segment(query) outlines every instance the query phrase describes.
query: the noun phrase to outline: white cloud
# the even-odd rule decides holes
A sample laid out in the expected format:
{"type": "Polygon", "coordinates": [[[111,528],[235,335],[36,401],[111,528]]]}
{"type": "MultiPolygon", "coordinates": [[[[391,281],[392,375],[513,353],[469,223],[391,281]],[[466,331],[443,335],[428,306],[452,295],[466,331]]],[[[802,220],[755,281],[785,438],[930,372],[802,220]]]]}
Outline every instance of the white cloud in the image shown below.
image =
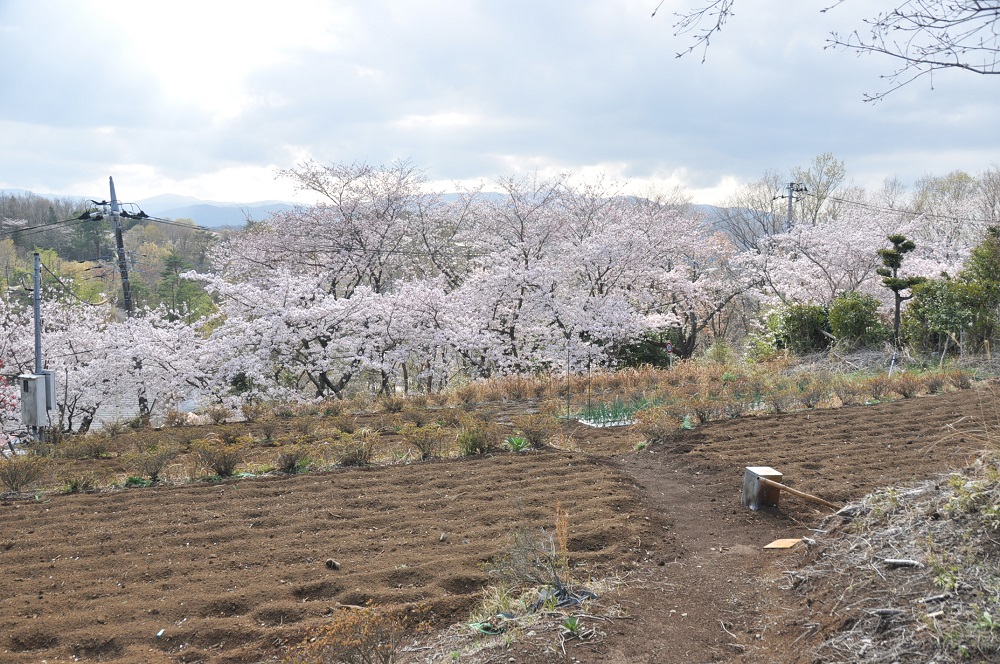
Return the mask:
{"type": "Polygon", "coordinates": [[[114,49],[128,58],[130,68],[146,77],[146,82],[161,89],[161,102],[171,107],[192,107],[206,114],[216,123],[229,121],[263,97],[248,87],[250,77],[262,69],[280,69],[304,54],[320,57],[351,41],[341,36],[350,32],[350,12],[335,13],[328,3],[302,0],[286,3],[175,0],[167,5],[127,0],[105,1],[92,5],[93,19],[116,34],[114,49]]]}
{"type": "Polygon", "coordinates": [[[500,123],[490,121],[476,114],[456,112],[441,112],[430,114],[411,114],[392,122],[391,125],[396,128],[409,131],[414,130],[419,131],[426,130],[437,131],[458,130],[476,127],[483,127],[500,123]]]}
{"type": "Polygon", "coordinates": [[[165,191],[214,199],[247,200],[294,196],[272,173],[310,157],[320,162],[410,159],[435,182],[476,182],[510,174],[574,172],[579,178],[603,174],[638,187],[685,185],[698,201],[715,201],[769,169],[787,170],[827,151],[844,160],[856,184],[891,174],[909,182],[925,173],[989,168],[1000,151],[1000,135],[985,130],[1000,110],[1000,92],[986,79],[950,73],[935,78],[936,91],[920,81],[873,107],[860,101],[863,92],[876,90],[890,63],[822,49],[829,30],[855,25],[871,6],[845,2],[824,15],[814,2],[743,1],[700,65],[698,56],[675,59],[688,42],[673,37],[669,5],[651,19],[652,4],[643,0],[466,1],[318,0],[147,3],[130,0],[66,0],[55,13],[42,3],[0,2],[0,59],[9,63],[0,92],[0,184],[70,194],[74,187],[104,187],[109,173],[136,199],[165,191]]]}

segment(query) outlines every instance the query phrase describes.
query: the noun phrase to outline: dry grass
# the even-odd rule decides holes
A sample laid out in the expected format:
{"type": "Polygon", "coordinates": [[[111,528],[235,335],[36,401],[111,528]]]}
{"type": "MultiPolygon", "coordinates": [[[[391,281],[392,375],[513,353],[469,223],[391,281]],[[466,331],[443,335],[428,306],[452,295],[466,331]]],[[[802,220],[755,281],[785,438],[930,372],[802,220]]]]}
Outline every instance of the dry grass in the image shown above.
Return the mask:
{"type": "Polygon", "coordinates": [[[234,437],[227,439],[213,436],[192,442],[192,450],[202,466],[209,469],[214,475],[221,477],[230,477],[236,472],[236,468],[245,460],[250,447],[250,442],[248,438],[234,437]]]}
{"type": "Polygon", "coordinates": [[[511,420],[515,429],[527,440],[531,447],[538,448],[545,446],[551,438],[559,432],[561,426],[557,418],[551,415],[539,414],[528,414],[516,416],[511,420]]]}
{"type": "Polygon", "coordinates": [[[832,390],[843,406],[851,406],[863,404],[866,396],[866,390],[864,385],[858,380],[854,380],[847,376],[836,376],[833,382],[832,390]]]}
{"type": "Polygon", "coordinates": [[[309,459],[310,449],[308,445],[300,444],[282,445],[278,450],[275,460],[275,465],[279,471],[288,474],[295,474],[304,471],[309,459]]]}
{"type": "Polygon", "coordinates": [[[502,432],[496,424],[471,416],[463,419],[456,435],[456,442],[460,456],[469,456],[486,454],[498,450],[502,440],[502,432]]]}
{"type": "Polygon", "coordinates": [[[407,616],[381,610],[376,607],[367,606],[358,608],[342,608],[335,613],[329,623],[313,631],[283,662],[290,664],[323,664],[327,663],[368,664],[392,664],[398,661],[397,653],[408,635],[423,630],[422,625],[408,626],[413,620],[407,616]]]}
{"type": "Polygon", "coordinates": [[[99,431],[66,439],[57,445],[53,451],[54,455],[62,458],[82,460],[87,459],[97,459],[109,457],[118,446],[114,444],[123,434],[119,434],[113,438],[103,431],[99,431]]]}
{"type": "Polygon", "coordinates": [[[441,427],[435,424],[424,426],[418,426],[411,423],[403,427],[400,432],[407,442],[417,449],[419,459],[425,460],[441,456],[443,450],[444,434],[441,427]]]}
{"type": "Polygon", "coordinates": [[[375,447],[379,437],[379,432],[369,428],[362,428],[345,437],[337,447],[336,458],[338,465],[345,466],[366,466],[370,464],[375,454],[375,447]]]}
{"type": "Polygon", "coordinates": [[[672,438],[683,424],[684,419],[683,415],[679,414],[676,407],[665,406],[642,411],[637,413],[635,427],[643,437],[645,442],[651,444],[661,444],[672,438]]]}
{"type": "Polygon", "coordinates": [[[897,394],[906,399],[912,398],[926,391],[926,381],[923,376],[909,372],[901,372],[894,375],[889,382],[889,388],[892,392],[897,394]]]}
{"type": "Polygon", "coordinates": [[[7,490],[14,493],[18,493],[33,486],[45,473],[48,463],[48,459],[33,454],[8,456],[0,455],[0,481],[7,490]]]}
{"type": "Polygon", "coordinates": [[[891,379],[884,375],[877,375],[869,378],[866,382],[869,394],[874,401],[881,401],[887,398],[891,391],[891,379]]]}
{"type": "Polygon", "coordinates": [[[133,454],[129,455],[124,458],[125,463],[137,476],[148,479],[152,482],[157,482],[170,462],[180,454],[180,447],[173,445],[156,446],[154,445],[139,450],[133,454]]]}

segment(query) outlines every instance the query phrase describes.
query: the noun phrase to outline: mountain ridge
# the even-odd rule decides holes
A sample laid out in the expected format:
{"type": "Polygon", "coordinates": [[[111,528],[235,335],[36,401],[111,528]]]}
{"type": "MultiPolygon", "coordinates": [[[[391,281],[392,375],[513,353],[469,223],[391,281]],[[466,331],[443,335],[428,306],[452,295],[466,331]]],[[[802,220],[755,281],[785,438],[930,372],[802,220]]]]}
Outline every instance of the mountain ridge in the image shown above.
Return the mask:
{"type": "MultiPolygon", "coordinates": [[[[262,221],[274,213],[288,211],[301,204],[276,200],[267,200],[244,203],[216,201],[201,199],[196,197],[167,193],[132,201],[123,201],[123,204],[130,204],[136,206],[150,216],[166,219],[190,219],[200,226],[210,228],[239,228],[244,226],[248,220],[262,221]]],[[[13,189],[0,189],[0,195],[33,195],[48,199],[79,199],[83,201],[91,201],[89,197],[54,194],[39,194],[28,190],[12,188],[13,189]]],[[[713,223],[718,219],[720,207],[703,204],[692,204],[690,209],[706,215],[713,223]]],[[[445,194],[445,198],[456,197],[459,194],[445,194]]]]}
{"type": "MultiPolygon", "coordinates": [[[[295,207],[296,203],[274,200],[267,200],[244,203],[214,201],[170,193],[166,193],[138,200],[120,201],[123,205],[134,205],[150,216],[174,220],[179,219],[191,219],[199,226],[215,228],[244,226],[249,218],[258,221],[267,218],[271,213],[289,210],[295,207]]],[[[0,188],[0,195],[29,196],[36,196],[50,200],[71,200],[90,201],[94,199],[84,196],[46,193],[42,194],[19,188],[0,188]]]]}

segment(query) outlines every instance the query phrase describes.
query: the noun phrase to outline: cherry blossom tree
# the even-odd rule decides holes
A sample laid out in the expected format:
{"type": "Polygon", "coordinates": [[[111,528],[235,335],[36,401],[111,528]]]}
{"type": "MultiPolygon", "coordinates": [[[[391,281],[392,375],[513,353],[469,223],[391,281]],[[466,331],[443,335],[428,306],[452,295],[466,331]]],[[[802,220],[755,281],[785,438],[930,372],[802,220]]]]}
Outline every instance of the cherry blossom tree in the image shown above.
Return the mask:
{"type": "Polygon", "coordinates": [[[33,361],[33,337],[25,337],[23,331],[32,329],[32,323],[28,309],[12,299],[9,294],[0,295],[0,432],[10,432],[20,429],[20,393],[16,382],[17,376],[30,366],[33,361]]]}
{"type": "Polygon", "coordinates": [[[802,224],[771,238],[762,252],[751,260],[759,270],[765,303],[799,303],[828,305],[839,292],[867,292],[882,299],[876,276],[876,269],[882,264],[876,252],[884,245],[884,238],[902,225],[902,215],[873,214],[863,208],[848,208],[838,219],[829,219],[814,225],[802,224]]]}
{"type": "MultiPolygon", "coordinates": [[[[19,392],[15,377],[0,374],[0,435],[5,439],[8,432],[17,429],[20,421],[19,392]]],[[[0,359],[0,372],[4,369],[4,363],[0,359]]],[[[0,445],[5,441],[0,440],[0,445]]]]}
{"type": "MultiPolygon", "coordinates": [[[[64,431],[87,431],[100,411],[117,412],[130,418],[136,414],[138,393],[146,395],[150,415],[157,416],[178,404],[205,381],[199,350],[200,341],[196,329],[183,321],[172,320],[163,309],[145,311],[132,318],[119,321],[113,303],[88,304],[74,299],[61,300],[59,291],[46,291],[41,299],[43,367],[55,374],[57,411],[53,415],[52,425],[64,431]]],[[[7,370],[18,373],[31,372],[34,367],[34,326],[31,308],[24,304],[0,298],[0,331],[5,342],[0,345],[0,359],[7,370]]]]}
{"type": "MultiPolygon", "coordinates": [[[[360,380],[375,392],[442,388],[459,375],[478,377],[613,365],[620,347],[644,339],[670,339],[679,355],[691,356],[706,328],[719,329],[737,299],[758,286],[762,300],[828,304],[838,293],[859,290],[887,300],[876,274],[879,250],[888,234],[930,232],[927,216],[878,209],[859,191],[814,210],[809,221],[782,233],[771,229],[739,247],[675,198],[652,192],[642,196],[624,195],[619,182],[574,183],[566,176],[499,178],[485,194],[482,187],[450,198],[426,190],[422,176],[406,162],[384,166],[307,164],[285,174],[321,197],[318,203],[259,222],[228,239],[212,252],[213,272],[186,276],[201,280],[220,306],[200,351],[198,382],[217,400],[310,398],[342,394],[360,380]]],[[[967,233],[939,233],[908,258],[908,269],[930,273],[959,266],[967,233]]],[[[842,179],[842,165],[826,155],[814,164],[831,191],[842,179]]]]}
{"type": "Polygon", "coordinates": [[[215,362],[210,381],[216,398],[285,398],[341,394],[354,381],[365,376],[375,391],[442,386],[459,373],[477,377],[610,363],[617,347],[652,330],[675,329],[681,352],[692,353],[699,333],[740,287],[726,263],[736,251],[701,218],[686,214],[682,203],[664,196],[625,197],[615,185],[570,185],[565,177],[500,178],[495,184],[499,195],[472,190],[452,200],[422,190],[419,175],[406,164],[377,167],[307,165],[290,175],[324,197],[317,205],[270,218],[223,243],[214,253],[215,272],[188,276],[202,280],[219,303],[219,315],[204,350],[215,362]]]}

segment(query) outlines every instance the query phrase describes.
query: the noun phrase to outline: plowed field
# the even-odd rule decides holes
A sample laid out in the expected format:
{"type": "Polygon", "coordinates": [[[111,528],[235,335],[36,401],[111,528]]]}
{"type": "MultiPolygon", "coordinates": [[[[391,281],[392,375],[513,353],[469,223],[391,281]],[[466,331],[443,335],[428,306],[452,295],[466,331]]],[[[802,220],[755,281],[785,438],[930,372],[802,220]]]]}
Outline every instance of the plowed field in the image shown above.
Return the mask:
{"type": "MultiPolygon", "coordinates": [[[[624,574],[630,581],[613,597],[630,615],[601,623],[603,637],[554,649],[550,633],[542,633],[482,653],[480,661],[602,661],[617,662],[784,661],[798,632],[786,633],[774,605],[783,601],[776,586],[787,554],[762,553],[761,546],[778,537],[801,537],[830,510],[783,496],[779,507],[749,513],[739,502],[744,465],[769,465],[784,473],[787,484],[836,502],[846,502],[882,485],[930,476],[962,465],[983,443],[971,432],[996,419],[996,403],[989,391],[965,391],[883,404],[729,420],[678,432],[672,441],[635,453],[636,434],[627,428],[597,429],[568,424],[578,448],[275,477],[3,500],[0,512],[0,661],[243,662],[271,661],[343,605],[424,606],[436,626],[463,621],[489,579],[479,565],[500,553],[515,525],[551,526],[557,500],[569,515],[569,548],[573,563],[593,576],[624,574]]],[[[419,662],[433,653],[415,650],[406,656],[419,662]]]]}

